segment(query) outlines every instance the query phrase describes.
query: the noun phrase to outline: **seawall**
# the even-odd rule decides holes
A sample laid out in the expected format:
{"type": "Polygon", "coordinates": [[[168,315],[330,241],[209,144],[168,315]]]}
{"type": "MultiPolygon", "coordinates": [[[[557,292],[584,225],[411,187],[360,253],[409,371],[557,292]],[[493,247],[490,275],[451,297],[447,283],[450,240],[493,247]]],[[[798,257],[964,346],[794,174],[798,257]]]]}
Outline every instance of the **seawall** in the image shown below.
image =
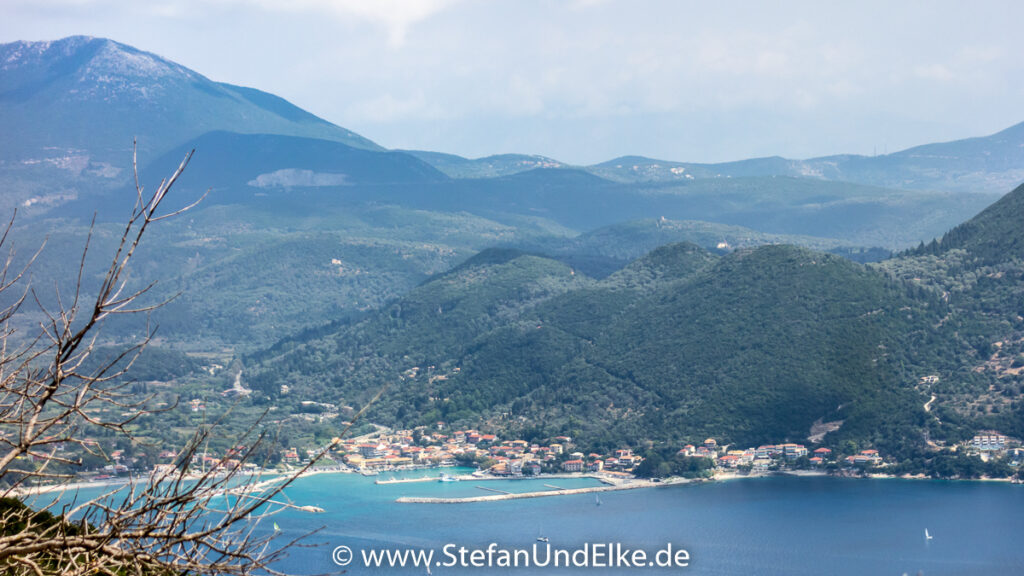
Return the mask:
{"type": "Polygon", "coordinates": [[[613,485],[568,489],[548,490],[522,493],[496,494],[483,496],[461,497],[417,497],[407,496],[396,499],[397,503],[430,503],[451,504],[481,502],[489,502],[530,498],[596,493],[661,486],[667,483],[655,483],[643,480],[635,480],[630,482],[613,485]]]}

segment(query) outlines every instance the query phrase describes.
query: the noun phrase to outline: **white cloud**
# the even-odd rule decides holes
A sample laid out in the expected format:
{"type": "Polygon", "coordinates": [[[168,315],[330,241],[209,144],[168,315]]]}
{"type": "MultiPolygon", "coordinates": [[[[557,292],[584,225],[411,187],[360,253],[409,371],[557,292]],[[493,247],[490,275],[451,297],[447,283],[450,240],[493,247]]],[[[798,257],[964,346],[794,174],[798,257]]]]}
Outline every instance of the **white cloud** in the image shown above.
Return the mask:
{"type": "Polygon", "coordinates": [[[397,96],[389,92],[378,96],[353,102],[347,109],[345,115],[350,118],[358,119],[362,122],[391,123],[413,120],[436,119],[444,116],[441,110],[430,106],[422,92],[418,91],[410,95],[401,95],[397,96]]]}
{"type": "Polygon", "coordinates": [[[946,82],[953,80],[955,76],[949,68],[941,64],[936,63],[934,64],[918,66],[914,68],[914,74],[918,77],[924,79],[946,82]]]}
{"type": "Polygon", "coordinates": [[[609,4],[611,0],[572,0],[571,5],[572,9],[577,10],[584,10],[598,6],[609,4]]]}
{"type": "Polygon", "coordinates": [[[957,61],[963,64],[971,65],[974,64],[987,64],[997,61],[1004,56],[1004,52],[1001,48],[990,45],[973,45],[966,46],[960,49],[957,54],[957,61]]]}
{"type": "Polygon", "coordinates": [[[405,43],[407,33],[412,26],[458,3],[461,0],[257,0],[220,0],[244,5],[255,6],[267,11],[290,12],[309,12],[326,14],[344,21],[355,19],[382,26],[387,32],[389,45],[394,48],[401,48],[405,43]]]}

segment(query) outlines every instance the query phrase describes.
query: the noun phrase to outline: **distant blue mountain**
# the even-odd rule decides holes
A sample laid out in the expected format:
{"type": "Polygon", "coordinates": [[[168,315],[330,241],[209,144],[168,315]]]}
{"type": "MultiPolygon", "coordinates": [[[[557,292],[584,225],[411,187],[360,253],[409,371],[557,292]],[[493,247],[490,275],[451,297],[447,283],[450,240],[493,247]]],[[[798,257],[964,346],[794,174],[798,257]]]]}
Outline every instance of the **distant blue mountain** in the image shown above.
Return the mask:
{"type": "Polygon", "coordinates": [[[435,152],[409,151],[453,178],[479,178],[500,177],[541,168],[577,168],[610,180],[626,183],[650,183],[683,182],[700,179],[782,176],[844,182],[909,190],[1002,193],[1024,181],[1024,122],[989,136],[919,146],[882,156],[838,155],[799,160],[775,156],[709,164],[654,159],[640,156],[623,156],[594,165],[576,167],[547,157],[516,154],[507,154],[475,159],[435,152]]]}
{"type": "Polygon", "coordinates": [[[270,93],[213,81],[189,69],[153,54],[107,39],[76,36],[52,42],[18,42],[0,45],[0,122],[0,139],[4,157],[31,155],[46,147],[78,148],[106,158],[110,152],[130,149],[132,136],[138,136],[142,149],[161,153],[213,129],[252,133],[272,133],[334,140],[358,148],[381,150],[377,144],[317,117],[270,93]]]}
{"type": "Polygon", "coordinates": [[[55,205],[105,189],[116,188],[129,180],[132,140],[137,137],[141,162],[146,162],[208,132],[220,130],[242,133],[278,134],[335,141],[354,148],[379,151],[384,149],[364,137],[325,121],[272,94],[213,81],[189,69],[160,57],[108,39],[77,36],[51,42],[17,42],[0,45],[0,184],[3,188],[0,209],[20,205],[55,205]]]}
{"type": "Polygon", "coordinates": [[[474,159],[433,152],[386,151],[369,140],[323,120],[271,94],[216,82],[164,58],[109,40],[77,36],[53,42],[18,42],[0,46],[0,211],[20,207],[30,214],[66,207],[84,215],[131,192],[131,138],[138,135],[144,183],[168,174],[190,147],[199,150],[181,186],[214,189],[209,203],[250,202],[270,208],[312,212],[338,201],[383,203],[432,211],[469,212],[495,219],[541,218],[579,230],[650,218],[711,221],[774,234],[796,234],[840,239],[846,243],[897,248],[931,238],[984,207],[992,198],[947,192],[1006,190],[1023,177],[1024,124],[986,138],[924,146],[880,157],[842,156],[804,160],[771,157],[719,164],[680,163],[628,156],[590,167],[573,167],[543,156],[507,154],[474,159]],[[896,191],[891,188],[941,190],[940,194],[896,191]]]}
{"type": "Polygon", "coordinates": [[[590,171],[603,177],[624,182],[651,182],[682,181],[696,179],[771,176],[788,176],[848,182],[899,189],[1002,193],[1024,181],[1024,122],[992,135],[942,143],[928,144],[881,156],[839,155],[800,160],[771,157],[712,164],[665,161],[635,156],[626,156],[588,167],[590,171]]]}

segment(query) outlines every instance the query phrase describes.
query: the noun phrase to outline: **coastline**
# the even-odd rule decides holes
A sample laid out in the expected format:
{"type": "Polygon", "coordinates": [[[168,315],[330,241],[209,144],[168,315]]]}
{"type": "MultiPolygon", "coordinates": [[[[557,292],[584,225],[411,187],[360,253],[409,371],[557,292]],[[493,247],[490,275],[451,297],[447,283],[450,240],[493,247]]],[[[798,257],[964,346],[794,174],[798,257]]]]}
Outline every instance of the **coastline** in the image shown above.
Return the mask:
{"type": "MultiPolygon", "coordinates": [[[[100,480],[88,480],[64,483],[13,488],[9,493],[13,497],[37,496],[52,493],[60,493],[73,492],[84,489],[121,487],[126,486],[134,482],[139,485],[150,482],[151,476],[134,476],[132,477],[115,478],[100,480]]],[[[273,470],[264,470],[238,476],[257,480],[256,484],[249,487],[257,489],[261,486],[267,486],[278,481],[292,472],[273,470]]],[[[332,468],[314,468],[299,474],[296,478],[301,478],[323,474],[350,474],[355,472],[349,470],[331,467],[332,468]]],[[[203,476],[201,474],[187,474],[185,480],[195,480],[203,476]]]]}
{"type": "Polygon", "coordinates": [[[126,485],[130,483],[130,479],[122,478],[115,479],[92,481],[72,482],[65,484],[56,484],[14,488],[8,493],[12,496],[16,497],[37,496],[57,492],[61,493],[77,491],[83,489],[102,488],[120,486],[126,485]]]}
{"type": "MultiPolygon", "coordinates": [[[[961,478],[941,479],[922,475],[873,473],[862,476],[851,476],[830,473],[823,470],[778,470],[742,473],[732,470],[717,471],[709,478],[690,479],[679,477],[666,478],[659,482],[638,478],[622,478],[590,473],[566,473],[513,477],[467,474],[456,476],[459,481],[519,480],[534,480],[568,478],[592,478],[602,482],[605,486],[571,489],[559,489],[513,494],[505,494],[447,499],[454,501],[493,501],[517,498],[541,497],[616,490],[647,488],[714,481],[721,482],[777,476],[850,478],[859,479],[948,481],[969,482],[991,482],[1016,484],[1012,478],[961,478]]],[[[60,484],[14,488],[8,493],[12,496],[21,498],[54,493],[64,493],[87,489],[123,487],[133,482],[148,482],[149,477],[133,477],[83,481],[60,484]]],[[[246,484],[249,490],[259,490],[281,480],[288,475],[289,471],[265,470],[248,475],[257,481],[255,485],[246,484]]],[[[297,479],[326,474],[359,474],[356,470],[337,467],[310,469],[298,475],[297,479]]],[[[440,477],[429,476],[418,478],[375,480],[376,485],[400,484],[438,481],[440,477]]],[[[420,502],[415,497],[404,497],[396,500],[403,503],[420,502]]],[[[188,479],[200,478],[199,474],[189,475],[188,479]]],[[[428,499],[432,501],[445,499],[428,499]]]]}

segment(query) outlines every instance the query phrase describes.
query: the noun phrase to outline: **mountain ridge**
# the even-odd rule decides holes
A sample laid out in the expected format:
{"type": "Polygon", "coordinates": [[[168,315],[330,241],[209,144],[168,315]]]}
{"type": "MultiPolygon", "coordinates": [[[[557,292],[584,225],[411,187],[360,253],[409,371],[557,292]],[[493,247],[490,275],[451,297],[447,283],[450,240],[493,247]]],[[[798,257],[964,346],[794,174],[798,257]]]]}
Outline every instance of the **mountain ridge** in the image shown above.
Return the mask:
{"type": "MultiPolygon", "coordinates": [[[[22,41],[0,45],[0,101],[32,99],[55,101],[69,106],[77,102],[92,103],[99,99],[111,106],[127,102],[167,114],[174,105],[166,102],[171,93],[187,87],[213,98],[241,100],[282,119],[305,124],[315,132],[309,134],[336,140],[358,148],[384,150],[380,146],[352,132],[339,127],[300,108],[275,95],[252,88],[213,81],[193,70],[157,55],[109,39],[84,36],[74,36],[58,40],[42,42],[22,41]]],[[[196,98],[179,92],[174,94],[175,99],[196,98]]],[[[120,143],[119,148],[127,147],[129,143],[120,143]]],[[[142,143],[146,147],[153,148],[151,143],[142,143]]]]}
{"type": "Polygon", "coordinates": [[[584,170],[607,179],[628,183],[683,182],[694,179],[781,176],[845,182],[910,190],[932,190],[958,192],[1001,192],[1024,181],[1024,121],[992,134],[918,145],[896,152],[875,156],[840,154],[802,159],[790,159],[776,155],[713,163],[703,163],[658,159],[635,155],[625,155],[591,165],[576,166],[545,157],[511,154],[472,159],[450,154],[415,152],[419,157],[455,178],[473,178],[508,175],[538,167],[528,160],[534,158],[550,167],[584,170]],[[515,161],[497,163],[501,157],[509,157],[515,161]]]}
{"type": "Polygon", "coordinates": [[[130,181],[133,140],[142,159],[158,156],[193,138],[212,130],[293,135],[335,140],[353,147],[379,151],[384,149],[365,138],[311,114],[274,95],[262,91],[212,81],[201,74],[159,56],[104,38],[77,36],[46,42],[19,42],[0,45],[0,181],[7,192],[0,200],[0,208],[52,206],[98,191],[112,189],[130,181]]]}

